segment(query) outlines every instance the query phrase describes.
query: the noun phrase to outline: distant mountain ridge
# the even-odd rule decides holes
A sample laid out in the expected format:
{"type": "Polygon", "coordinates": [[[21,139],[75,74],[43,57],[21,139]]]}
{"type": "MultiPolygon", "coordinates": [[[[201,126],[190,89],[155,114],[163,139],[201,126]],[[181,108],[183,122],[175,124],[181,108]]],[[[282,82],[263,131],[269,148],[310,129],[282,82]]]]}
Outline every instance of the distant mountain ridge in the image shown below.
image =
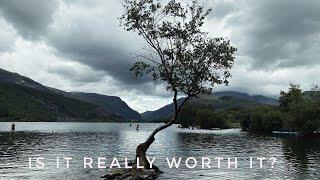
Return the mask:
{"type": "MultiPolygon", "coordinates": [[[[153,111],[147,111],[143,113],[141,113],[143,120],[148,121],[164,118],[167,118],[172,115],[174,108],[174,104],[172,103],[167,105],[166,105],[162,107],[157,110],[153,111]]],[[[180,105],[182,102],[184,98],[180,98],[179,100],[178,98],[178,104],[180,105]]]]}
{"type": "Polygon", "coordinates": [[[73,92],[71,92],[72,96],[76,99],[86,102],[95,104],[105,108],[111,111],[119,114],[123,116],[128,119],[134,119],[139,120],[142,118],[140,114],[136,111],[130,108],[120,97],[114,96],[110,96],[93,93],[73,92]]]}
{"type": "Polygon", "coordinates": [[[68,92],[44,86],[29,78],[4,70],[0,68],[0,118],[5,119],[13,119],[27,121],[32,121],[32,117],[36,121],[49,119],[47,121],[73,121],[75,120],[82,121],[86,119],[89,121],[108,121],[112,120],[121,121],[125,119],[141,120],[141,115],[132,109],[123,101],[118,97],[91,93],[73,92],[68,92]],[[29,107],[37,107],[36,109],[29,107]]]}
{"type": "MultiPolygon", "coordinates": [[[[251,96],[246,93],[244,93],[233,91],[222,91],[220,92],[216,92],[211,95],[202,95],[198,98],[191,99],[188,104],[195,106],[202,106],[211,107],[216,110],[236,108],[247,108],[254,107],[260,105],[279,105],[278,100],[268,97],[260,95],[255,95],[251,96]]],[[[174,108],[173,102],[172,103],[153,111],[149,111],[141,113],[142,117],[145,121],[150,121],[168,118],[173,114],[174,108]]],[[[177,102],[181,102],[184,98],[180,98],[177,102]]]]}
{"type": "Polygon", "coordinates": [[[127,119],[140,120],[142,119],[142,117],[138,112],[134,110],[125,103],[121,98],[117,96],[113,96],[103,95],[95,93],[75,92],[67,92],[59,90],[54,88],[49,88],[53,91],[60,94],[64,95],[64,96],[80,100],[86,102],[94,104],[105,108],[112,112],[122,115],[123,117],[127,119]]]}
{"type": "Polygon", "coordinates": [[[277,99],[272,98],[260,95],[252,95],[252,96],[246,93],[239,92],[233,91],[220,91],[222,92],[217,92],[213,93],[213,95],[219,98],[224,97],[222,96],[226,96],[235,97],[241,99],[250,100],[254,101],[258,103],[265,104],[274,105],[278,105],[279,103],[277,99]]]}
{"type": "Polygon", "coordinates": [[[113,120],[122,121],[124,118],[114,113],[110,113],[105,109],[93,104],[87,103],[82,101],[67,97],[48,91],[42,91],[37,89],[19,85],[15,84],[5,83],[0,83],[0,120],[3,121],[91,121],[89,122],[98,121],[108,121],[113,120]]]}
{"type": "MultiPolygon", "coordinates": [[[[60,120],[68,120],[84,118],[89,120],[90,118],[95,119],[98,121],[104,121],[112,119],[118,121],[123,121],[124,119],[149,121],[152,120],[171,117],[173,110],[173,103],[169,104],[154,111],[148,111],[140,114],[128,106],[120,97],[103,95],[94,93],[74,92],[68,92],[45,86],[29,78],[4,70],[0,68],[0,120],[2,115],[8,115],[10,109],[15,109],[15,113],[18,112],[18,108],[13,107],[16,106],[20,108],[26,107],[29,104],[40,109],[42,113],[34,112],[30,109],[30,111],[40,117],[50,116],[60,120]],[[22,96],[13,96],[15,93],[22,96]],[[7,96],[13,97],[10,99],[6,99],[7,96]]],[[[244,93],[233,91],[222,91],[220,92],[216,92],[211,95],[203,95],[199,98],[192,99],[190,104],[197,105],[203,105],[210,106],[214,109],[247,108],[265,104],[270,105],[279,105],[278,100],[268,97],[260,95],[251,95],[244,93]]],[[[27,111],[21,110],[23,113],[18,116],[20,117],[26,116],[27,111]]],[[[183,98],[178,99],[179,104],[182,102],[183,98]]]]}
{"type": "Polygon", "coordinates": [[[7,83],[19,85],[36,89],[45,91],[49,90],[47,88],[39,83],[34,81],[31,79],[20,75],[16,73],[10,72],[0,68],[0,82],[3,83],[7,83]]]}

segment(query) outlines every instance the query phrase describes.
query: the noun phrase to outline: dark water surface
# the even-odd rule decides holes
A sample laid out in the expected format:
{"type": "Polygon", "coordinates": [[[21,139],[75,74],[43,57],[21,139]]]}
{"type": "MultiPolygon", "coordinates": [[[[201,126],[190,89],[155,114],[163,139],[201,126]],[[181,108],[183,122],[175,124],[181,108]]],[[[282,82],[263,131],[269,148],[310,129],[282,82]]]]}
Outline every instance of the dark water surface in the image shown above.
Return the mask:
{"type": "MultiPolygon", "coordinates": [[[[193,130],[184,130],[171,127],[157,135],[154,143],[148,153],[152,157],[156,157],[155,163],[165,172],[159,179],[320,179],[320,138],[303,138],[295,136],[269,136],[246,133],[236,129],[217,131],[193,130]],[[166,157],[182,157],[182,163],[179,169],[170,169],[167,164],[166,157]],[[199,166],[193,169],[188,169],[184,163],[187,157],[196,157],[199,166]],[[236,170],[233,165],[229,170],[227,166],[227,157],[238,158],[238,167],[236,170]],[[201,157],[211,157],[211,169],[201,167],[201,157]],[[263,168],[259,168],[259,162],[255,159],[259,157],[267,157],[263,164],[263,168]],[[220,170],[214,157],[223,157],[220,170]],[[253,168],[250,169],[249,157],[254,157],[253,168]],[[269,157],[277,158],[273,169],[269,157]]],[[[151,131],[161,124],[140,124],[140,131],[135,131],[135,124],[131,127],[125,123],[51,123],[47,122],[27,123],[16,123],[16,133],[9,133],[11,123],[4,123],[0,122],[0,179],[97,179],[108,171],[108,169],[97,169],[97,157],[105,157],[107,166],[111,163],[113,157],[118,157],[120,161],[123,157],[134,158],[135,148],[139,143],[143,142],[151,131]],[[28,168],[28,157],[43,157],[46,166],[42,169],[28,168]],[[56,168],[56,157],[72,157],[69,169],[64,167],[56,168]],[[93,157],[93,169],[83,169],[83,157],[93,157]]],[[[194,164],[190,160],[190,165],[194,164]]]]}

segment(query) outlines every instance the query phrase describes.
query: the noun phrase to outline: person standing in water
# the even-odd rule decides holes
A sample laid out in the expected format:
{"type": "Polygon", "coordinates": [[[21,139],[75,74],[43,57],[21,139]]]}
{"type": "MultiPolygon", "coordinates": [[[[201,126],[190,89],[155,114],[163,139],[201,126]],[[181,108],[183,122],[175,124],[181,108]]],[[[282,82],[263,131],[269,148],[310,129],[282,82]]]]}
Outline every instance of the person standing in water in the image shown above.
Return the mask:
{"type": "Polygon", "coordinates": [[[137,124],[136,129],[138,132],[139,130],[139,124],[137,124]]]}
{"type": "Polygon", "coordinates": [[[15,131],[15,125],[14,122],[11,126],[11,131],[15,131]]]}

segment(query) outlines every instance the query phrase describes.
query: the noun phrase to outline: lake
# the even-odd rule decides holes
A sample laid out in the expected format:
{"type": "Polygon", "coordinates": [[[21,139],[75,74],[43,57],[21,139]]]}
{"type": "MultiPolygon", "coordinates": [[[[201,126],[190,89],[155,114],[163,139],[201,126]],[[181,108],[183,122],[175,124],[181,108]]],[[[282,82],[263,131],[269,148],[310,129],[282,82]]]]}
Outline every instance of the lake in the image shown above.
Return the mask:
{"type": "MultiPolygon", "coordinates": [[[[148,151],[149,157],[156,157],[155,164],[159,166],[165,173],[158,178],[161,179],[239,179],[320,179],[320,138],[304,138],[296,136],[285,136],[281,135],[273,136],[243,132],[238,129],[222,130],[193,130],[179,129],[174,126],[159,133],[155,142],[148,151]],[[169,169],[166,158],[181,157],[183,162],[179,168],[169,169]],[[194,157],[199,164],[193,169],[187,168],[184,162],[189,157],[194,157]],[[201,168],[201,157],[211,158],[211,168],[201,168]],[[237,157],[237,169],[232,166],[228,168],[228,156],[231,162],[237,157]],[[262,169],[256,157],[265,157],[262,169]],[[223,157],[220,169],[217,165],[216,157],[223,157]],[[250,169],[250,157],[254,158],[250,169]],[[277,161],[270,160],[270,157],[275,157],[277,161]]],[[[135,147],[146,139],[150,132],[162,124],[140,124],[140,130],[136,131],[134,123],[131,128],[128,123],[78,123],[34,122],[22,122],[16,123],[16,132],[10,133],[11,122],[0,122],[0,179],[97,179],[106,173],[109,169],[97,169],[97,157],[106,157],[105,163],[109,166],[114,156],[123,161],[125,157],[133,158],[135,153],[135,147]],[[29,157],[34,158],[40,157],[44,158],[45,166],[41,170],[35,167],[29,168],[29,157]],[[69,168],[65,168],[65,164],[61,164],[61,168],[56,168],[56,157],[71,157],[69,168]],[[91,157],[93,161],[93,168],[83,168],[83,157],[91,157]]],[[[189,161],[191,165],[193,161],[189,161]]]]}

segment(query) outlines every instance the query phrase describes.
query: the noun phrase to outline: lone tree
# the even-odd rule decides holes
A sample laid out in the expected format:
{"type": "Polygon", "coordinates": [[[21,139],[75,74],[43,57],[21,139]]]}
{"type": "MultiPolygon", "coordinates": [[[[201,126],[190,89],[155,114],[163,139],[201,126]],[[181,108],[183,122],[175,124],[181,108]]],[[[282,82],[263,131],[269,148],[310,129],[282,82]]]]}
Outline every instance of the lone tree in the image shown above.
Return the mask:
{"type": "Polygon", "coordinates": [[[125,10],[124,14],[120,17],[120,24],[128,31],[132,31],[143,37],[148,46],[143,54],[138,55],[143,59],[135,63],[130,70],[135,72],[135,76],[140,77],[144,75],[150,75],[154,81],[161,80],[167,84],[167,90],[173,93],[174,113],[170,121],[154,130],[144,143],[140,144],[136,149],[136,158],[145,168],[149,168],[149,164],[146,158],[146,153],[151,144],[155,141],[155,135],[162,130],[167,128],[176,122],[177,118],[182,107],[192,98],[204,93],[211,93],[212,86],[220,84],[228,84],[228,79],[231,75],[229,71],[233,65],[235,57],[234,56],[236,49],[230,45],[230,41],[223,38],[210,38],[207,32],[203,32],[201,28],[203,26],[205,18],[211,11],[211,9],[206,9],[195,0],[189,4],[182,1],[171,0],[162,2],[159,0],[125,0],[123,4],[125,10]],[[177,99],[180,94],[186,96],[182,103],[178,103],[177,99]]]}

